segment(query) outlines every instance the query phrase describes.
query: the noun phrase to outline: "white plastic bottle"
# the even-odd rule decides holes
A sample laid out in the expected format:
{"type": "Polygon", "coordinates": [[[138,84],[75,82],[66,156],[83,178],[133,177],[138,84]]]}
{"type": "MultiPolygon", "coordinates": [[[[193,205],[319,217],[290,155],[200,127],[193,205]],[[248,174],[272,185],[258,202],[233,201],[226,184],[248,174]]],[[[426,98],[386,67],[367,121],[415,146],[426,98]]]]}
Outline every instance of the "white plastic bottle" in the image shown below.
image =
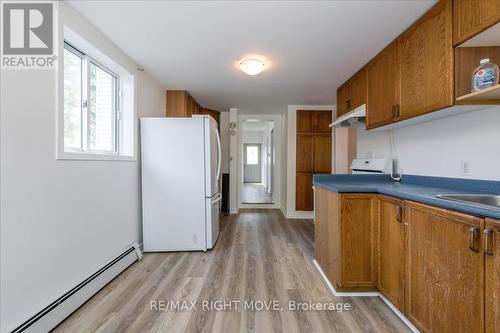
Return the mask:
{"type": "Polygon", "coordinates": [[[498,84],[499,78],[499,68],[496,64],[490,63],[489,57],[484,59],[480,60],[480,65],[475,68],[472,74],[472,92],[478,91],[482,89],[490,87],[498,84]]]}

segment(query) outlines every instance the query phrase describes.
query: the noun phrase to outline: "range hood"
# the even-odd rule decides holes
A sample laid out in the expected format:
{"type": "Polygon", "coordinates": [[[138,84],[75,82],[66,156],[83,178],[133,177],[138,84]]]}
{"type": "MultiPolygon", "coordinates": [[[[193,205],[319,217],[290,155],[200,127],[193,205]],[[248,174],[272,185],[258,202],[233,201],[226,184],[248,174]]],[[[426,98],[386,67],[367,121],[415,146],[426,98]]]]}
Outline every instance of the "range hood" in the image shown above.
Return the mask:
{"type": "Polygon", "coordinates": [[[343,115],[336,119],[333,123],[328,126],[332,127],[358,127],[363,125],[366,115],[366,105],[364,104],[357,108],[343,115]]]}

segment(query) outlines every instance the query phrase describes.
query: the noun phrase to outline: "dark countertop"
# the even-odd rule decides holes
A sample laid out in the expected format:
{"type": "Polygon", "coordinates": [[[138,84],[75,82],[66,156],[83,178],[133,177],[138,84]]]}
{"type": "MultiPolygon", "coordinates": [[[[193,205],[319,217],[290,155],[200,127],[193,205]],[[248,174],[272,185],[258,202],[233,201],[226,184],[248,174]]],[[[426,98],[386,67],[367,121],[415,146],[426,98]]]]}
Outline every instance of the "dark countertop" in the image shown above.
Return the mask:
{"type": "Polygon", "coordinates": [[[403,175],[401,182],[396,182],[391,179],[389,175],[362,175],[341,174],[339,175],[314,175],[314,185],[330,191],[341,193],[376,193],[444,208],[465,213],[471,214],[476,216],[500,219],[500,209],[491,208],[479,206],[473,204],[451,201],[435,197],[438,194],[495,194],[500,195],[500,181],[492,181],[423,176],[407,175],[403,175]]]}

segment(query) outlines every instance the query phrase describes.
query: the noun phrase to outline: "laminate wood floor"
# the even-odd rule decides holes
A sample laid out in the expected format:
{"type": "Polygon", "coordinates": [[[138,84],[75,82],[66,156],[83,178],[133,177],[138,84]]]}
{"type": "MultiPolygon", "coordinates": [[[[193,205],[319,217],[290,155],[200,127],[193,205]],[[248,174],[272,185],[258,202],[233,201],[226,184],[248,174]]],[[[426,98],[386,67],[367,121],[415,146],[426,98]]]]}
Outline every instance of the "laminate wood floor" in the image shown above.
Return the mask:
{"type": "MultiPolygon", "coordinates": [[[[401,320],[377,297],[334,297],[323,283],[312,262],[313,252],[313,223],[309,220],[285,220],[278,210],[242,210],[239,214],[225,217],[222,222],[222,230],[215,248],[208,252],[149,253],[121,274],[57,327],[53,332],[253,332],[410,332],[401,320]],[[327,302],[350,305],[350,310],[341,312],[331,311],[293,310],[289,309],[289,301],[318,302],[327,302]],[[196,310],[183,309],[169,310],[160,306],[159,300],[190,301],[195,302],[196,310]],[[208,301],[241,301],[240,305],[222,310],[202,308],[208,301]],[[274,310],[262,310],[249,308],[253,299],[255,307],[262,301],[275,301],[280,304],[274,310]],[[157,310],[150,308],[153,300],[157,310]]],[[[187,301],[186,307],[191,306],[187,301]]]]}
{"type": "Polygon", "coordinates": [[[241,197],[242,203],[251,204],[273,204],[273,199],[271,194],[269,194],[264,184],[258,183],[241,183],[241,197]]]}

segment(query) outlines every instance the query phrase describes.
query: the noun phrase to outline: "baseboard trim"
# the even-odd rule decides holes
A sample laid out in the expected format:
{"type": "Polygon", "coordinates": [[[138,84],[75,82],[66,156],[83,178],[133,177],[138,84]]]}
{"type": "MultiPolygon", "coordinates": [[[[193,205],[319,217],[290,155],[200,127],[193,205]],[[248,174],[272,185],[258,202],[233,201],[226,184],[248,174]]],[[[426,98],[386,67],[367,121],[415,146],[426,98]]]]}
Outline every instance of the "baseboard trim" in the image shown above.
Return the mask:
{"type": "Polygon", "coordinates": [[[391,302],[381,293],[377,291],[369,292],[337,292],[329,280],[326,276],[319,264],[314,258],[313,260],[313,264],[320,274],[321,277],[334,296],[339,297],[380,297],[399,318],[404,322],[407,327],[415,333],[421,333],[391,302]]]}
{"type": "Polygon", "coordinates": [[[230,212],[229,212],[231,215],[236,214],[238,214],[239,209],[237,208],[230,208],[230,212]]]}
{"type": "Polygon", "coordinates": [[[23,323],[16,328],[11,328],[11,333],[26,332],[49,332],[88,300],[112,280],[121,273],[133,263],[143,257],[138,243],[134,243],[129,246],[119,255],[109,261],[94,273],[89,276],[80,283],[23,323]]]}
{"type": "Polygon", "coordinates": [[[279,205],[275,204],[276,203],[270,204],[255,204],[245,203],[241,203],[239,207],[240,209],[244,209],[248,208],[253,209],[279,209],[279,205]]]}
{"type": "Polygon", "coordinates": [[[294,211],[296,212],[286,212],[286,218],[289,219],[314,219],[314,212],[294,211]]]}
{"type": "Polygon", "coordinates": [[[287,214],[286,209],[284,207],[280,207],[280,210],[284,218],[286,218],[287,214]]]}

